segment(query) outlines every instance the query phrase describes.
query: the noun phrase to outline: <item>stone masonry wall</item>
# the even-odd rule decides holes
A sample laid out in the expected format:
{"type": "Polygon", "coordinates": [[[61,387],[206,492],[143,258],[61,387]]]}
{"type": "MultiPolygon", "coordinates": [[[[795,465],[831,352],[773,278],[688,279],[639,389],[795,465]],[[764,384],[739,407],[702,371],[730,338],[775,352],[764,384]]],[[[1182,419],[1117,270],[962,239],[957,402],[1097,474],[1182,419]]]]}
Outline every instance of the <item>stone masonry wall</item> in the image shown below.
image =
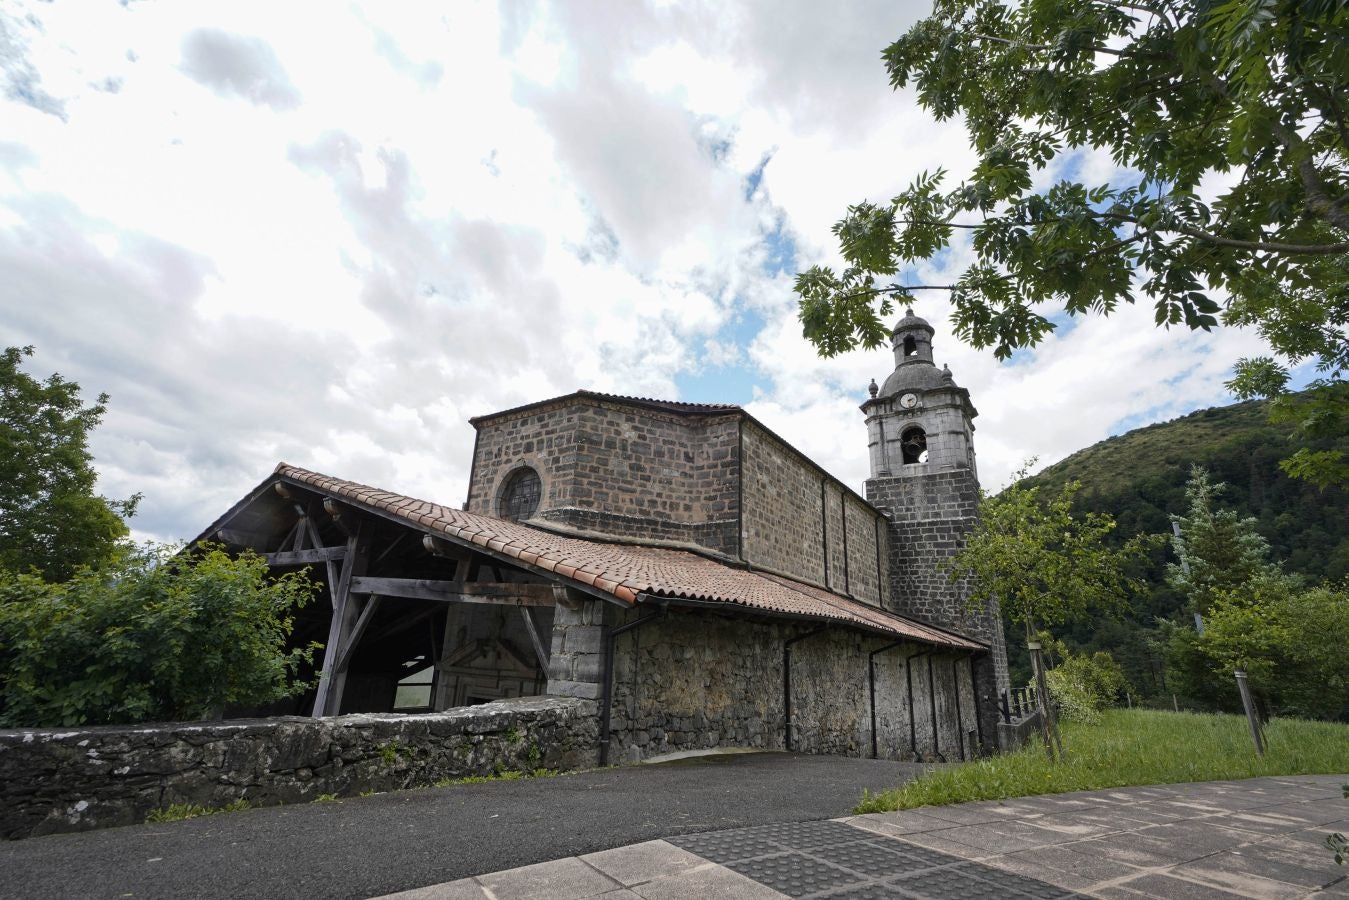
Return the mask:
{"type": "Polygon", "coordinates": [[[256,805],[305,802],[329,793],[347,797],[366,790],[393,790],[428,784],[439,779],[539,768],[568,769],[597,764],[598,726],[595,702],[568,698],[530,697],[424,715],[356,714],[317,720],[297,717],[219,722],[49,730],[0,730],[0,835],[9,839],[138,823],[151,811],[179,802],[218,807],[243,798],[256,805]]]}
{"type": "Polygon", "coordinates": [[[466,509],[471,512],[492,515],[498,514],[498,495],[507,475],[521,465],[529,465],[539,473],[542,483],[541,509],[571,506],[576,462],[576,430],[580,409],[575,403],[559,402],[532,409],[511,417],[496,419],[479,425],[466,509]]]}
{"type": "Polygon", "coordinates": [[[499,494],[507,478],[522,465],[539,472],[543,492],[537,518],[587,532],[643,540],[687,542],[880,605],[883,579],[877,579],[877,512],[837,480],[827,475],[770,432],[738,413],[683,415],[586,397],[571,397],[515,414],[480,422],[468,511],[497,515],[499,494]]]}
{"type": "Polygon", "coordinates": [[[884,583],[885,529],[885,520],[851,494],[845,494],[842,507],[846,513],[847,539],[847,557],[846,580],[847,592],[865,602],[880,606],[885,605],[881,587],[884,583]],[[878,551],[877,545],[878,537],[882,543],[878,551]]]}
{"type": "Polygon", "coordinates": [[[750,423],[744,423],[744,436],[742,535],[744,559],[759,565],[822,585],[826,582],[824,551],[825,536],[821,513],[823,494],[821,488],[823,477],[781,443],[750,423]]]}
{"type": "Polygon", "coordinates": [[[498,498],[506,478],[524,464],[538,471],[544,487],[538,516],[573,528],[625,537],[691,542],[725,554],[735,554],[738,492],[738,418],[737,414],[682,415],[590,398],[565,398],[559,403],[480,423],[468,509],[477,513],[498,514],[498,498]]]}
{"type": "Polygon", "coordinates": [[[998,692],[1007,689],[1007,659],[1001,619],[994,610],[974,615],[965,610],[969,587],[962,581],[952,582],[941,566],[963,547],[965,536],[977,522],[979,491],[974,473],[967,468],[943,472],[928,472],[919,476],[878,478],[866,481],[867,499],[888,514],[888,576],[892,609],[897,613],[988,642],[991,648],[988,662],[975,668],[989,735],[995,724],[990,710],[998,692]]]}
{"type": "Polygon", "coordinates": [[[962,583],[952,583],[940,565],[953,557],[964,545],[964,537],[977,522],[979,488],[968,469],[945,472],[934,472],[915,477],[876,478],[866,481],[867,499],[889,514],[891,595],[894,611],[922,621],[988,639],[990,624],[984,617],[968,615],[965,608],[966,586],[962,583]]]}
{"type": "Polygon", "coordinates": [[[877,513],[835,479],[821,472],[779,439],[751,421],[744,422],[743,505],[742,515],[743,555],[747,562],[848,594],[871,604],[882,604],[876,578],[877,513]],[[847,511],[847,566],[844,562],[844,507],[847,511]]]}
{"type": "MultiPolygon", "coordinates": [[[[728,746],[786,750],[783,675],[783,642],[812,630],[806,623],[754,622],[706,612],[673,612],[620,637],[615,646],[610,760],[633,761],[673,752],[728,746]]],[[[890,642],[847,629],[833,628],[795,643],[791,651],[793,740],[790,750],[867,757],[872,755],[868,656],[890,642]]],[[[896,648],[877,657],[877,753],[884,758],[910,758],[909,711],[903,658],[922,647],[896,648]]],[[[967,664],[962,658],[953,681],[951,654],[938,654],[934,669],[941,744],[952,760],[959,736],[977,728],[967,664]],[[961,686],[960,723],[955,722],[954,684],[961,686]]],[[[925,666],[915,663],[914,720],[918,756],[929,759],[933,751],[932,724],[925,666]]]]}

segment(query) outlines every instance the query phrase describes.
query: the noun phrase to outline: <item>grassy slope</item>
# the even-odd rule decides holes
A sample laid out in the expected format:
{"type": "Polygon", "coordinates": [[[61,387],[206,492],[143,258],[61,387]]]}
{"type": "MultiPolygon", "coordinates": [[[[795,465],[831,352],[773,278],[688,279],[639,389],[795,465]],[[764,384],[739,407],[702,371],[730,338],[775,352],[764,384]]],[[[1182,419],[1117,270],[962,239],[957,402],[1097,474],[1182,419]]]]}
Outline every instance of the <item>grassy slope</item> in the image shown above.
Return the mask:
{"type": "MultiPolygon", "coordinates": [[[[1349,534],[1344,518],[1349,509],[1349,492],[1335,489],[1324,491],[1287,477],[1278,467],[1278,462],[1300,446],[1283,427],[1269,425],[1263,402],[1250,402],[1203,410],[1171,421],[1134,430],[1087,447],[1043,470],[1030,481],[1054,489],[1071,479],[1083,482],[1079,502],[1085,508],[1110,512],[1118,522],[1121,537],[1140,532],[1165,533],[1170,530],[1168,514],[1185,512],[1184,487],[1191,465],[1198,464],[1228,486],[1222,503],[1257,519],[1257,529],[1269,540],[1275,557],[1285,561],[1290,569],[1317,579],[1327,577],[1333,581],[1349,573],[1349,534]]],[[[1318,442],[1315,447],[1349,449],[1349,435],[1340,440],[1318,442]]]]}
{"type": "Polygon", "coordinates": [[[1064,725],[1063,730],[1066,757],[1062,763],[1051,764],[1037,742],[1017,752],[948,767],[927,774],[895,790],[864,798],[857,813],[889,811],[923,806],[1135,785],[1221,780],[1272,775],[1349,773],[1349,724],[1275,719],[1267,727],[1268,751],[1263,759],[1255,756],[1244,716],[1132,710],[1107,710],[1099,726],[1064,725]]]}

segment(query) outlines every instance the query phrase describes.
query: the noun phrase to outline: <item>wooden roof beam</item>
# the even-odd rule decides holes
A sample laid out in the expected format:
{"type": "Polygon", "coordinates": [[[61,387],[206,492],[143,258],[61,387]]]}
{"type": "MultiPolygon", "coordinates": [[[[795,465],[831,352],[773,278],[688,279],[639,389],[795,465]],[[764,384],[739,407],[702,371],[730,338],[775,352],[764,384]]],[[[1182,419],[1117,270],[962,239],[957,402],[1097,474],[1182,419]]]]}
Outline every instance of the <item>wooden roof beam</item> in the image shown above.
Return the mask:
{"type": "Polygon", "coordinates": [[[473,582],[374,577],[357,577],[352,579],[351,592],[440,602],[549,607],[556,605],[552,585],[509,582],[473,582]]]}

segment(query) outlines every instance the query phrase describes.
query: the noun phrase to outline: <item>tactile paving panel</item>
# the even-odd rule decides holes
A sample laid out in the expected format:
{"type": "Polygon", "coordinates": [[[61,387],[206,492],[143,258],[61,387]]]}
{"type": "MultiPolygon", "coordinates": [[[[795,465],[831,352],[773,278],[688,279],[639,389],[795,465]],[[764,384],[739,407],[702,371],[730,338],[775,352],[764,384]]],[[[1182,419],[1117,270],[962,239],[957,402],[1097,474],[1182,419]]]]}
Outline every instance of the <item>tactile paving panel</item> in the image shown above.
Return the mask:
{"type": "Polygon", "coordinates": [[[1003,888],[1011,897],[1014,890],[1019,895],[1039,900],[1059,900],[1079,896],[1071,891],[1043,882],[1017,874],[979,865],[974,871],[978,876],[1003,888]]]}
{"type": "Polygon", "coordinates": [[[1009,872],[985,866],[898,839],[889,839],[835,821],[778,824],[668,838],[669,842],[792,897],[825,900],[872,900],[876,898],[901,898],[905,900],[985,900],[1057,900],[1079,896],[1054,886],[1009,872]]]}
{"type": "Polygon", "coordinates": [[[902,900],[911,900],[911,895],[904,894],[896,887],[885,884],[870,883],[859,887],[846,888],[824,895],[829,900],[869,900],[892,900],[892,898],[902,898],[902,900]]]}
{"type": "Polygon", "coordinates": [[[667,839],[670,843],[714,862],[725,864],[739,860],[785,852],[789,847],[756,835],[746,834],[744,829],[683,836],[667,839]]]}
{"type": "Polygon", "coordinates": [[[835,821],[812,821],[779,823],[742,829],[745,833],[768,839],[798,849],[810,849],[858,841],[867,836],[858,829],[835,821]]]}
{"type": "Polygon", "coordinates": [[[852,870],[873,878],[888,878],[904,873],[910,873],[958,863],[958,859],[922,848],[890,841],[890,845],[865,841],[836,845],[821,854],[832,864],[852,870]]]}
{"type": "Polygon", "coordinates": [[[732,864],[730,868],[758,882],[795,898],[807,897],[850,884],[858,884],[868,880],[865,876],[820,861],[800,853],[785,853],[775,856],[761,857],[732,864]]]}
{"type": "Polygon", "coordinates": [[[996,900],[1013,896],[1013,892],[998,884],[975,876],[971,864],[965,866],[927,870],[890,883],[907,894],[929,900],[996,900]]]}

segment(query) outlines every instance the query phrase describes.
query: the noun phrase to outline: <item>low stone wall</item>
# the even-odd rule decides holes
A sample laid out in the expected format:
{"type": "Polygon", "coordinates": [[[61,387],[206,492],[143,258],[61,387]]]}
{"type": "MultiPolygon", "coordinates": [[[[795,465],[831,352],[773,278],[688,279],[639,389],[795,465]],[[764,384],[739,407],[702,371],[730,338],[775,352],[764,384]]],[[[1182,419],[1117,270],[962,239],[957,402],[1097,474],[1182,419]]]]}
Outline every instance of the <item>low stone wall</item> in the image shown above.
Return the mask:
{"type": "Polygon", "coordinates": [[[305,802],[324,794],[348,795],[413,787],[443,779],[540,768],[569,769],[597,764],[598,712],[593,700],[532,696],[422,715],[356,714],[317,720],[301,717],[56,730],[0,730],[0,836],[9,839],[138,823],[151,811],[177,802],[219,807],[242,798],[256,805],[305,802]]]}

